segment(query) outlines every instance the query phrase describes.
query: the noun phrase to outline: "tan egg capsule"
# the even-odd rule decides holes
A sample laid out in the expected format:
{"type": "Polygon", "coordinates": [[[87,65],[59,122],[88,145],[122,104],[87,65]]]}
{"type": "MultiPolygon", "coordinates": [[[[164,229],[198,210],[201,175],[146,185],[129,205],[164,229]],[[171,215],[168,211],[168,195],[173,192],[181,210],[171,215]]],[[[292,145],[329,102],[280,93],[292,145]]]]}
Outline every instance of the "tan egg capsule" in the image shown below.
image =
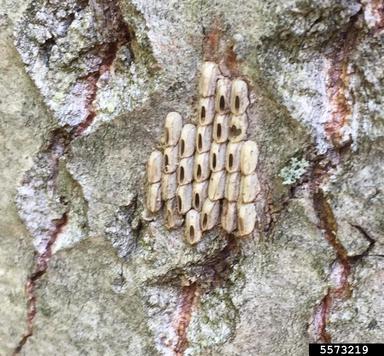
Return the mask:
{"type": "Polygon", "coordinates": [[[160,210],[162,205],[161,196],[161,184],[159,183],[155,183],[151,184],[148,184],[147,189],[146,205],[148,210],[152,213],[154,213],[160,210]]]}
{"type": "Polygon", "coordinates": [[[165,130],[164,135],[165,145],[168,146],[173,146],[177,145],[178,142],[181,134],[183,122],[182,123],[182,118],[180,114],[176,112],[170,112],[167,116],[165,120],[165,130]]]}
{"type": "Polygon", "coordinates": [[[161,170],[163,158],[162,153],[159,151],[153,151],[150,155],[150,156],[147,163],[147,179],[148,183],[155,183],[160,182],[161,178],[161,170]]]}
{"type": "Polygon", "coordinates": [[[181,159],[177,170],[177,177],[178,183],[179,185],[183,185],[191,183],[193,179],[194,161],[194,157],[192,156],[193,157],[183,158],[181,159]]]}
{"type": "Polygon", "coordinates": [[[226,176],[226,172],[224,170],[222,171],[216,172],[212,172],[209,182],[208,191],[208,196],[210,200],[214,201],[222,199],[224,197],[225,187],[226,176]]]}
{"type": "Polygon", "coordinates": [[[184,158],[189,157],[193,155],[195,151],[196,132],[196,128],[195,125],[191,124],[185,124],[182,130],[180,139],[179,144],[179,156],[180,158],[184,158]]]}
{"type": "Polygon", "coordinates": [[[240,171],[240,156],[242,144],[241,142],[231,142],[227,144],[226,157],[226,168],[227,172],[231,173],[240,171]]]}
{"type": "Polygon", "coordinates": [[[178,211],[179,213],[184,215],[185,214],[191,209],[192,205],[192,184],[188,184],[186,185],[182,185],[177,188],[176,197],[177,201],[177,205],[178,211]]]}
{"type": "Polygon", "coordinates": [[[197,243],[201,240],[202,236],[202,233],[200,223],[200,215],[197,211],[192,209],[186,214],[185,223],[185,238],[188,243],[192,245],[197,243]]]}
{"type": "Polygon", "coordinates": [[[198,116],[199,114],[199,119],[198,121],[200,126],[211,125],[214,119],[215,111],[215,102],[214,97],[209,97],[205,98],[201,98],[199,101],[199,111],[198,116]]]}
{"type": "Polygon", "coordinates": [[[208,195],[208,181],[205,181],[201,182],[194,182],[193,184],[192,197],[192,205],[195,210],[200,211],[201,211],[202,207],[202,206],[208,195]]]}
{"type": "Polygon", "coordinates": [[[258,160],[259,151],[256,142],[252,141],[245,141],[241,149],[240,160],[240,164],[241,172],[243,175],[247,175],[251,174],[255,172],[257,166],[258,160]]]}
{"type": "Polygon", "coordinates": [[[245,81],[240,79],[237,79],[233,81],[231,91],[231,109],[232,113],[237,115],[242,114],[246,111],[249,105],[248,89],[248,85],[245,81]]]}
{"type": "Polygon", "coordinates": [[[164,165],[163,171],[166,173],[172,173],[176,171],[178,164],[178,145],[174,146],[170,146],[165,148],[164,150],[163,167],[164,165]]]}
{"type": "Polygon", "coordinates": [[[167,200],[165,204],[165,224],[168,229],[171,229],[179,227],[183,224],[184,220],[182,216],[178,213],[177,207],[176,198],[172,198],[174,199],[167,200]]]}
{"type": "Polygon", "coordinates": [[[216,112],[221,113],[225,113],[229,111],[230,107],[231,82],[231,80],[227,78],[222,78],[217,81],[217,83],[215,101],[215,106],[216,112]]]}
{"type": "Polygon", "coordinates": [[[249,235],[254,229],[256,222],[256,209],[255,204],[251,203],[249,204],[238,204],[238,212],[237,210],[238,218],[238,231],[240,236],[242,236],[249,235]]]}
{"type": "Polygon", "coordinates": [[[209,152],[205,152],[207,153],[196,154],[195,156],[194,163],[194,169],[193,176],[195,181],[197,182],[201,182],[206,180],[209,179],[210,174],[209,159],[209,152]]]}
{"type": "Polygon", "coordinates": [[[200,126],[197,128],[196,139],[196,150],[198,153],[202,153],[207,152],[210,150],[212,138],[212,125],[207,125],[209,126],[200,126]]]}
{"type": "Polygon", "coordinates": [[[240,187],[241,175],[238,171],[233,173],[228,173],[226,177],[225,190],[224,195],[227,200],[231,202],[235,202],[239,200],[240,187]]]}
{"type": "Polygon", "coordinates": [[[250,203],[255,201],[256,200],[256,196],[260,193],[261,190],[258,178],[256,173],[254,173],[249,175],[241,177],[240,190],[240,201],[243,203],[250,203]]]}
{"type": "Polygon", "coordinates": [[[229,134],[229,140],[232,142],[238,142],[243,141],[247,139],[248,122],[248,118],[246,114],[238,115],[233,115],[232,113],[230,121],[229,134]]]}
{"type": "Polygon", "coordinates": [[[213,96],[215,92],[217,79],[220,74],[220,72],[217,64],[213,62],[204,62],[201,68],[201,73],[199,83],[199,92],[200,96],[204,97],[213,96]]]}
{"type": "Polygon", "coordinates": [[[221,220],[221,224],[223,229],[228,233],[232,233],[237,227],[237,203],[235,202],[230,202],[226,200],[223,201],[223,206],[221,220]]]}
{"type": "Polygon", "coordinates": [[[220,202],[218,201],[211,201],[210,199],[206,199],[203,205],[201,213],[201,227],[202,231],[206,231],[211,229],[218,224],[219,220],[220,210],[220,202]]]}
{"type": "Polygon", "coordinates": [[[220,171],[225,169],[226,144],[221,144],[213,142],[212,143],[210,153],[210,167],[211,171],[215,172],[220,171]]]}
{"type": "Polygon", "coordinates": [[[228,115],[224,114],[216,114],[214,121],[213,128],[213,132],[212,136],[215,142],[218,143],[223,143],[227,141],[228,140],[229,130],[229,123],[230,119],[228,115]]]}
{"type": "Polygon", "coordinates": [[[165,201],[174,198],[176,195],[177,183],[176,172],[169,174],[163,174],[161,183],[162,199],[163,200],[165,201]]]}

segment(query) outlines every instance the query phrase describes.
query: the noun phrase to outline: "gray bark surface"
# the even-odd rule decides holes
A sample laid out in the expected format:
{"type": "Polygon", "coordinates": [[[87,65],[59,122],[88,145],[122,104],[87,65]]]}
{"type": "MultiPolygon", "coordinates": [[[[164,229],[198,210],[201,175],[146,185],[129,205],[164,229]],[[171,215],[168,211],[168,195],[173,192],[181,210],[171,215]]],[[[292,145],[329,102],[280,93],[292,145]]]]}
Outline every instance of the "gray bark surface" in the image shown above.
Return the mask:
{"type": "Polygon", "coordinates": [[[285,0],[213,1],[199,0],[165,1],[143,0],[36,0],[32,1],[0,0],[0,355],[291,355],[306,356],[308,342],[384,342],[384,95],[384,4],[382,0],[285,0]],[[167,231],[161,212],[150,221],[143,218],[145,195],[145,165],[151,151],[159,148],[166,113],[174,110],[182,114],[185,122],[193,121],[197,114],[199,67],[206,61],[215,61],[227,75],[246,79],[251,94],[249,138],[257,142],[260,152],[257,171],[261,187],[256,230],[252,235],[241,239],[215,228],[193,247],[183,238],[183,228],[167,231]]]}

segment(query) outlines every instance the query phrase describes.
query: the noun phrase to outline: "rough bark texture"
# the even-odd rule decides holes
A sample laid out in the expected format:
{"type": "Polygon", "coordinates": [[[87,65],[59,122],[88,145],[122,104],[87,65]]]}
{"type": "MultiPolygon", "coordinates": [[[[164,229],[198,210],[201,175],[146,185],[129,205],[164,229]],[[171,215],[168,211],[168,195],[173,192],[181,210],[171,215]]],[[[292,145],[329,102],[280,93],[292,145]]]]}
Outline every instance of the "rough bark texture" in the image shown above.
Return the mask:
{"type": "Polygon", "coordinates": [[[307,342],[382,342],[384,333],[384,93],[384,4],[382,0],[290,0],[208,1],[102,0],[0,0],[0,116],[0,316],[0,354],[45,355],[307,355],[307,342]],[[260,159],[258,170],[265,202],[259,210],[257,232],[248,238],[240,239],[225,235],[218,229],[211,232],[194,248],[186,244],[181,229],[166,231],[161,216],[150,222],[142,219],[145,162],[150,152],[158,145],[166,113],[178,110],[187,120],[196,116],[198,67],[205,60],[213,60],[248,81],[252,92],[250,138],[259,143],[260,159]]]}

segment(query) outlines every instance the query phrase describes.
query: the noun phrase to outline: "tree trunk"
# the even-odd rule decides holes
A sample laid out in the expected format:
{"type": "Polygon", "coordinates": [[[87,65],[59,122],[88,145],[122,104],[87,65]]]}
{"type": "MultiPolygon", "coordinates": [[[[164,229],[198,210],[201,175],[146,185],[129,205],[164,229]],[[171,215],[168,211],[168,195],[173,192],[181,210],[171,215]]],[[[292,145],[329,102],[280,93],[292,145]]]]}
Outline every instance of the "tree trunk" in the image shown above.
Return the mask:
{"type": "MultiPolygon", "coordinates": [[[[0,220],[0,354],[47,355],[307,355],[309,342],[382,342],[384,333],[384,140],[384,45],[384,2],[380,0],[286,0],[212,1],[94,0],[36,1],[0,0],[1,55],[0,146],[1,179],[0,220]],[[200,213],[178,214],[172,223],[166,211],[175,209],[172,199],[152,208],[149,195],[160,192],[161,179],[156,168],[162,155],[154,159],[150,194],[145,165],[153,150],[171,154],[172,148],[163,133],[168,112],[181,114],[186,139],[193,137],[210,115],[202,105],[213,103],[217,95],[213,127],[207,128],[207,155],[199,158],[202,165],[215,147],[229,150],[234,137],[241,133],[239,148],[246,139],[253,148],[238,165],[232,184],[241,184],[244,196],[231,203],[219,190],[206,193],[223,223],[209,215],[213,228],[200,234],[200,213]],[[232,212],[239,218],[224,220],[232,212]],[[228,139],[223,137],[222,130],[229,130],[228,139]],[[249,183],[242,183],[250,173],[249,183]]],[[[192,171],[191,166],[199,153],[183,156],[174,163],[184,169],[180,185],[192,171]]],[[[229,182],[229,169],[223,166],[210,184],[224,188],[224,178],[229,182]]],[[[189,180],[182,199],[191,199],[189,180]]]]}

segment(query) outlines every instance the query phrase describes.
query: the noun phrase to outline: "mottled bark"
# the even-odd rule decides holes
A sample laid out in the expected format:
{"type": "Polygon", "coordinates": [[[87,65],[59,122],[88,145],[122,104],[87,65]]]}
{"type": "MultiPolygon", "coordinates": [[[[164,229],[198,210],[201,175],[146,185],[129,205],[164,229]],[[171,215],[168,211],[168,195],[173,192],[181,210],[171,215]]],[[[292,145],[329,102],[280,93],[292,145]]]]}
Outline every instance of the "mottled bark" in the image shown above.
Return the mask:
{"type": "Polygon", "coordinates": [[[210,1],[100,0],[32,1],[2,0],[0,12],[0,87],[0,164],[2,197],[0,201],[0,353],[31,355],[59,354],[126,355],[307,355],[307,342],[380,342],[384,333],[384,236],[384,165],[384,126],[383,67],[384,4],[382,0],[303,1],[293,0],[210,1]],[[258,144],[260,155],[257,167],[258,191],[256,230],[246,238],[224,233],[220,226],[204,234],[202,240],[192,247],[184,238],[183,227],[167,230],[162,214],[145,214],[145,165],[151,151],[163,149],[161,137],[167,112],[178,111],[186,124],[198,120],[199,70],[204,61],[215,61],[224,77],[244,79],[249,89],[248,138],[258,144]]]}

